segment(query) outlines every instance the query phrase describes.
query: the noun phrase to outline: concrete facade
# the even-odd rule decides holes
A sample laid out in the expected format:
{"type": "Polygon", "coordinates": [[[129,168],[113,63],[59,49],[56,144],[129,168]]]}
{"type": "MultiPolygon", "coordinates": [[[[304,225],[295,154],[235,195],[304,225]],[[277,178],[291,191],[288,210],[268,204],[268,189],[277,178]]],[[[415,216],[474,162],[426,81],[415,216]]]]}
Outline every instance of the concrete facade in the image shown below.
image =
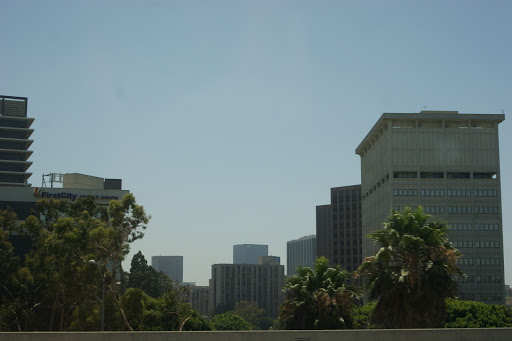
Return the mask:
{"type": "Polygon", "coordinates": [[[167,274],[168,277],[174,281],[183,282],[183,256],[152,256],[151,265],[154,268],[158,271],[162,271],[167,274]]]}
{"type": "Polygon", "coordinates": [[[295,274],[298,266],[309,267],[313,268],[315,263],[317,246],[316,235],[311,235],[309,236],[305,236],[295,240],[287,241],[287,275],[290,276],[295,274]]]}
{"type": "Polygon", "coordinates": [[[332,249],[333,251],[333,222],[332,224],[333,218],[332,207],[329,203],[329,205],[324,205],[316,206],[316,229],[317,253],[316,257],[324,257],[328,259],[333,259],[332,249]]]}
{"type": "Polygon", "coordinates": [[[211,315],[217,310],[225,311],[233,309],[236,303],[243,301],[253,301],[258,303],[259,307],[265,309],[267,316],[274,319],[278,317],[278,310],[283,301],[284,297],[282,290],[284,283],[284,265],[232,264],[214,264],[212,267],[212,277],[210,283],[210,299],[209,310],[211,315]]]}
{"type": "Polygon", "coordinates": [[[209,286],[188,286],[188,301],[191,305],[193,310],[196,310],[201,316],[206,317],[209,315],[209,293],[210,289],[209,286]]]}
{"type": "MultiPolygon", "coordinates": [[[[431,112],[423,111],[419,113],[404,114],[384,113],[355,151],[361,158],[363,236],[381,228],[389,215],[392,208],[399,211],[406,207],[416,208],[421,205],[426,213],[447,222],[452,227],[448,239],[465,255],[459,259],[459,265],[467,277],[458,284],[459,298],[500,304],[504,304],[504,275],[499,148],[498,125],[505,119],[504,115],[460,114],[456,112],[431,112]]],[[[373,255],[377,248],[366,237],[363,241],[363,257],[373,255]]]]}
{"type": "Polygon", "coordinates": [[[27,181],[33,173],[27,172],[32,163],[28,159],[33,152],[28,149],[33,142],[30,138],[34,130],[30,127],[35,119],[27,117],[27,107],[28,99],[24,97],[0,96],[0,186],[30,186],[27,181]]]}
{"type": "Polygon", "coordinates": [[[326,257],[331,265],[339,265],[349,271],[354,271],[362,264],[362,219],[361,196],[361,185],[353,185],[347,186],[331,188],[331,204],[327,205],[317,206],[316,228],[317,236],[317,255],[326,257]],[[330,218],[325,216],[331,214],[330,218]]]}
{"type": "Polygon", "coordinates": [[[254,244],[239,244],[233,246],[233,264],[258,264],[258,256],[268,256],[268,245],[254,244]]]}
{"type": "Polygon", "coordinates": [[[433,340],[440,341],[474,341],[487,340],[504,341],[512,339],[512,328],[466,329],[447,329],[441,328],[437,329],[385,330],[344,330],[322,331],[240,331],[178,332],[60,332],[52,332],[42,333],[38,332],[28,333],[21,332],[15,333],[0,333],[0,340],[5,341],[237,341],[241,340],[248,341],[279,341],[283,340],[298,341],[332,341],[347,340],[370,341],[429,341],[433,340]]]}

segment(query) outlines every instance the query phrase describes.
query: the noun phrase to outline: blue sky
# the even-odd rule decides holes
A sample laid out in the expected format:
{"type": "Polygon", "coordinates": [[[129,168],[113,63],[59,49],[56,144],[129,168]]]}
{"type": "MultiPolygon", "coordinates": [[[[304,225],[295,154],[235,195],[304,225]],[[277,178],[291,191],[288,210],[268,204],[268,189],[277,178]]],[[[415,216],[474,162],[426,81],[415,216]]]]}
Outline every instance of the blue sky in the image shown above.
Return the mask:
{"type": "Polygon", "coordinates": [[[232,262],[232,245],[242,243],[268,243],[270,253],[286,261],[286,241],[315,233],[315,206],[329,203],[329,188],[360,183],[360,161],[354,150],[383,112],[418,112],[422,110],[457,110],[462,113],[498,114],[504,111],[508,119],[500,125],[501,162],[506,282],[512,284],[511,178],[512,158],[508,150],[512,140],[508,113],[512,111],[511,1],[84,1],[1,1],[0,6],[0,30],[3,34],[0,51],[0,94],[29,97],[29,115],[35,118],[31,182],[39,187],[43,172],[76,172],[109,178],[123,178],[123,187],[132,191],[152,217],[144,239],[133,244],[126,268],[133,253],[141,250],[148,260],[154,255],[184,255],[184,279],[207,286],[212,263],[232,262]]]}

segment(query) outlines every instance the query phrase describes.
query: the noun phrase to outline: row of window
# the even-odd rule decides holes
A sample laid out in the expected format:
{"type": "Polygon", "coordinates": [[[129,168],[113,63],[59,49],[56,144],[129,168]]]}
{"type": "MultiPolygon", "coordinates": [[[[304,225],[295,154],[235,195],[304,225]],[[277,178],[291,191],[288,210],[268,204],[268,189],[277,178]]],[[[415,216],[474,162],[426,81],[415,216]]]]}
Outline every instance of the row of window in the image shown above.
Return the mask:
{"type": "Polygon", "coordinates": [[[418,194],[418,190],[416,189],[394,189],[394,196],[417,196],[418,194]]]}
{"type": "Polygon", "coordinates": [[[502,294],[500,293],[478,293],[477,296],[477,301],[501,301],[502,299],[502,294]]]}
{"type": "MultiPolygon", "coordinates": [[[[501,283],[502,281],[501,276],[492,276],[488,275],[490,276],[476,276],[476,283],[501,283]]],[[[459,278],[458,282],[461,283],[475,283],[475,279],[474,276],[464,276],[464,278],[459,278]]]]}
{"type": "Polygon", "coordinates": [[[389,174],[386,174],[386,175],[368,191],[364,194],[362,196],[362,200],[364,200],[367,198],[374,192],[382,185],[389,180],[389,174]]]}
{"type": "Polygon", "coordinates": [[[476,261],[476,265],[489,266],[499,266],[500,264],[500,258],[477,258],[476,261]]]}
{"type": "MultiPolygon", "coordinates": [[[[473,172],[473,177],[470,172],[446,172],[446,178],[451,179],[468,179],[472,178],[477,179],[492,179],[496,178],[496,172],[473,172]]],[[[396,178],[405,179],[418,178],[418,172],[414,171],[408,171],[404,172],[394,172],[392,177],[396,178]]],[[[438,179],[445,178],[445,172],[420,172],[419,177],[421,178],[434,179],[438,179]]]]}
{"type": "MultiPolygon", "coordinates": [[[[479,223],[475,224],[475,231],[499,231],[499,224],[490,224],[479,223]]],[[[453,223],[448,225],[452,226],[451,227],[451,231],[472,231],[472,224],[460,223],[453,223]]]]}
{"type": "MultiPolygon", "coordinates": [[[[478,301],[501,301],[502,299],[502,294],[500,293],[478,293],[476,297],[478,301]]],[[[475,294],[471,293],[459,293],[458,295],[461,300],[467,300],[474,301],[475,299],[475,294]]]]}
{"type": "Polygon", "coordinates": [[[473,259],[471,258],[461,258],[457,259],[457,260],[456,264],[460,266],[463,265],[473,265],[473,259]]]}
{"type": "Polygon", "coordinates": [[[499,231],[499,224],[485,224],[479,223],[481,224],[475,224],[475,230],[478,231],[499,231]]]}
{"type": "Polygon", "coordinates": [[[473,206],[475,207],[467,206],[447,206],[447,213],[450,214],[473,214],[471,213],[478,214],[498,214],[498,207],[496,206],[473,206]]]}
{"type": "MultiPolygon", "coordinates": [[[[446,193],[448,197],[471,197],[472,191],[471,189],[447,189],[446,193]]],[[[445,189],[421,189],[419,192],[420,196],[435,197],[445,197],[445,189]]],[[[497,197],[497,190],[485,189],[475,189],[473,192],[475,197],[497,197]]],[[[418,196],[418,189],[394,189],[394,196],[418,196]]]]}
{"type": "MultiPolygon", "coordinates": [[[[445,207],[443,206],[422,206],[423,210],[424,213],[431,214],[444,214],[445,212],[445,207]]],[[[398,212],[403,212],[404,210],[404,206],[394,206],[393,209],[398,212]]],[[[414,211],[418,210],[417,209],[417,206],[413,206],[410,208],[414,211]]]]}
{"type": "Polygon", "coordinates": [[[475,262],[474,262],[473,258],[466,258],[462,257],[464,258],[459,258],[457,261],[457,265],[464,265],[464,266],[476,264],[478,266],[499,266],[500,264],[500,259],[498,258],[477,258],[475,262]]]}
{"type": "Polygon", "coordinates": [[[459,278],[458,281],[460,283],[474,283],[474,276],[464,276],[463,278],[459,278]]]}
{"type": "MultiPolygon", "coordinates": [[[[448,214],[498,214],[498,207],[496,206],[447,206],[445,211],[445,206],[423,206],[424,213],[431,214],[445,214],[445,212],[448,214]]],[[[396,211],[400,212],[404,211],[404,206],[395,206],[392,208],[396,211]]],[[[412,210],[416,212],[417,206],[411,206],[412,210]]]]}
{"type": "Polygon", "coordinates": [[[478,248],[499,248],[500,246],[500,242],[498,241],[475,241],[475,247],[478,248]]]}
{"type": "Polygon", "coordinates": [[[476,276],[476,282],[479,283],[502,283],[501,276],[494,276],[488,275],[490,276],[476,276]]]}
{"type": "MultiPolygon", "coordinates": [[[[475,241],[475,247],[478,248],[499,248],[500,246],[500,242],[498,241],[475,241]]],[[[453,241],[452,244],[457,248],[472,248],[473,246],[473,241],[453,241]]]]}
{"type": "Polygon", "coordinates": [[[452,231],[472,231],[472,224],[454,223],[452,224],[450,224],[451,230],[452,231]]]}
{"type": "Polygon", "coordinates": [[[473,241],[453,241],[452,243],[454,247],[459,249],[464,248],[473,248],[473,241]]]}

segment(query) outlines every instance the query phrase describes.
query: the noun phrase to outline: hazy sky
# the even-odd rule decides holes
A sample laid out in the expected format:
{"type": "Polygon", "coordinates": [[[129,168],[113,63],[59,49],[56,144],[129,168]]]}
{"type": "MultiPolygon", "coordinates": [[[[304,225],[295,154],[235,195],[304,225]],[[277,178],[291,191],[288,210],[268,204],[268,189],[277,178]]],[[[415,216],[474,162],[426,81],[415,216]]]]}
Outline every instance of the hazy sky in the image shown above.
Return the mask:
{"type": "Polygon", "coordinates": [[[34,118],[32,184],[40,187],[43,172],[80,173],[109,178],[123,178],[123,188],[129,189],[152,217],[144,239],[134,243],[125,265],[128,271],[132,255],[140,250],[149,261],[153,255],[184,255],[184,280],[207,286],[213,263],[232,263],[232,245],[242,243],[269,244],[269,252],[286,264],[286,241],[315,233],[315,206],[330,203],[330,187],[360,184],[360,161],[354,150],[383,112],[418,112],[422,110],[457,110],[462,113],[505,114],[507,120],[500,125],[501,162],[506,280],[512,285],[512,168],[510,114],[512,110],[512,1],[502,1],[158,1],[0,1],[0,94],[28,97],[29,116],[34,118]]]}

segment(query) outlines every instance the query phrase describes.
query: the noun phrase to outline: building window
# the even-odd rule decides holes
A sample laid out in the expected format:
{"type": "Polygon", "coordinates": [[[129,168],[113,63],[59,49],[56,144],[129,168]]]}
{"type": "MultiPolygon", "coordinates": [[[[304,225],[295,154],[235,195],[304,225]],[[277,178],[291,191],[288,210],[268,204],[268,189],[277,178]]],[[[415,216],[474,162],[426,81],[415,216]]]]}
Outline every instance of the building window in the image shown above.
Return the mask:
{"type": "Polygon", "coordinates": [[[448,172],[447,174],[447,178],[458,179],[469,179],[470,177],[470,173],[468,172],[448,172]]]}

